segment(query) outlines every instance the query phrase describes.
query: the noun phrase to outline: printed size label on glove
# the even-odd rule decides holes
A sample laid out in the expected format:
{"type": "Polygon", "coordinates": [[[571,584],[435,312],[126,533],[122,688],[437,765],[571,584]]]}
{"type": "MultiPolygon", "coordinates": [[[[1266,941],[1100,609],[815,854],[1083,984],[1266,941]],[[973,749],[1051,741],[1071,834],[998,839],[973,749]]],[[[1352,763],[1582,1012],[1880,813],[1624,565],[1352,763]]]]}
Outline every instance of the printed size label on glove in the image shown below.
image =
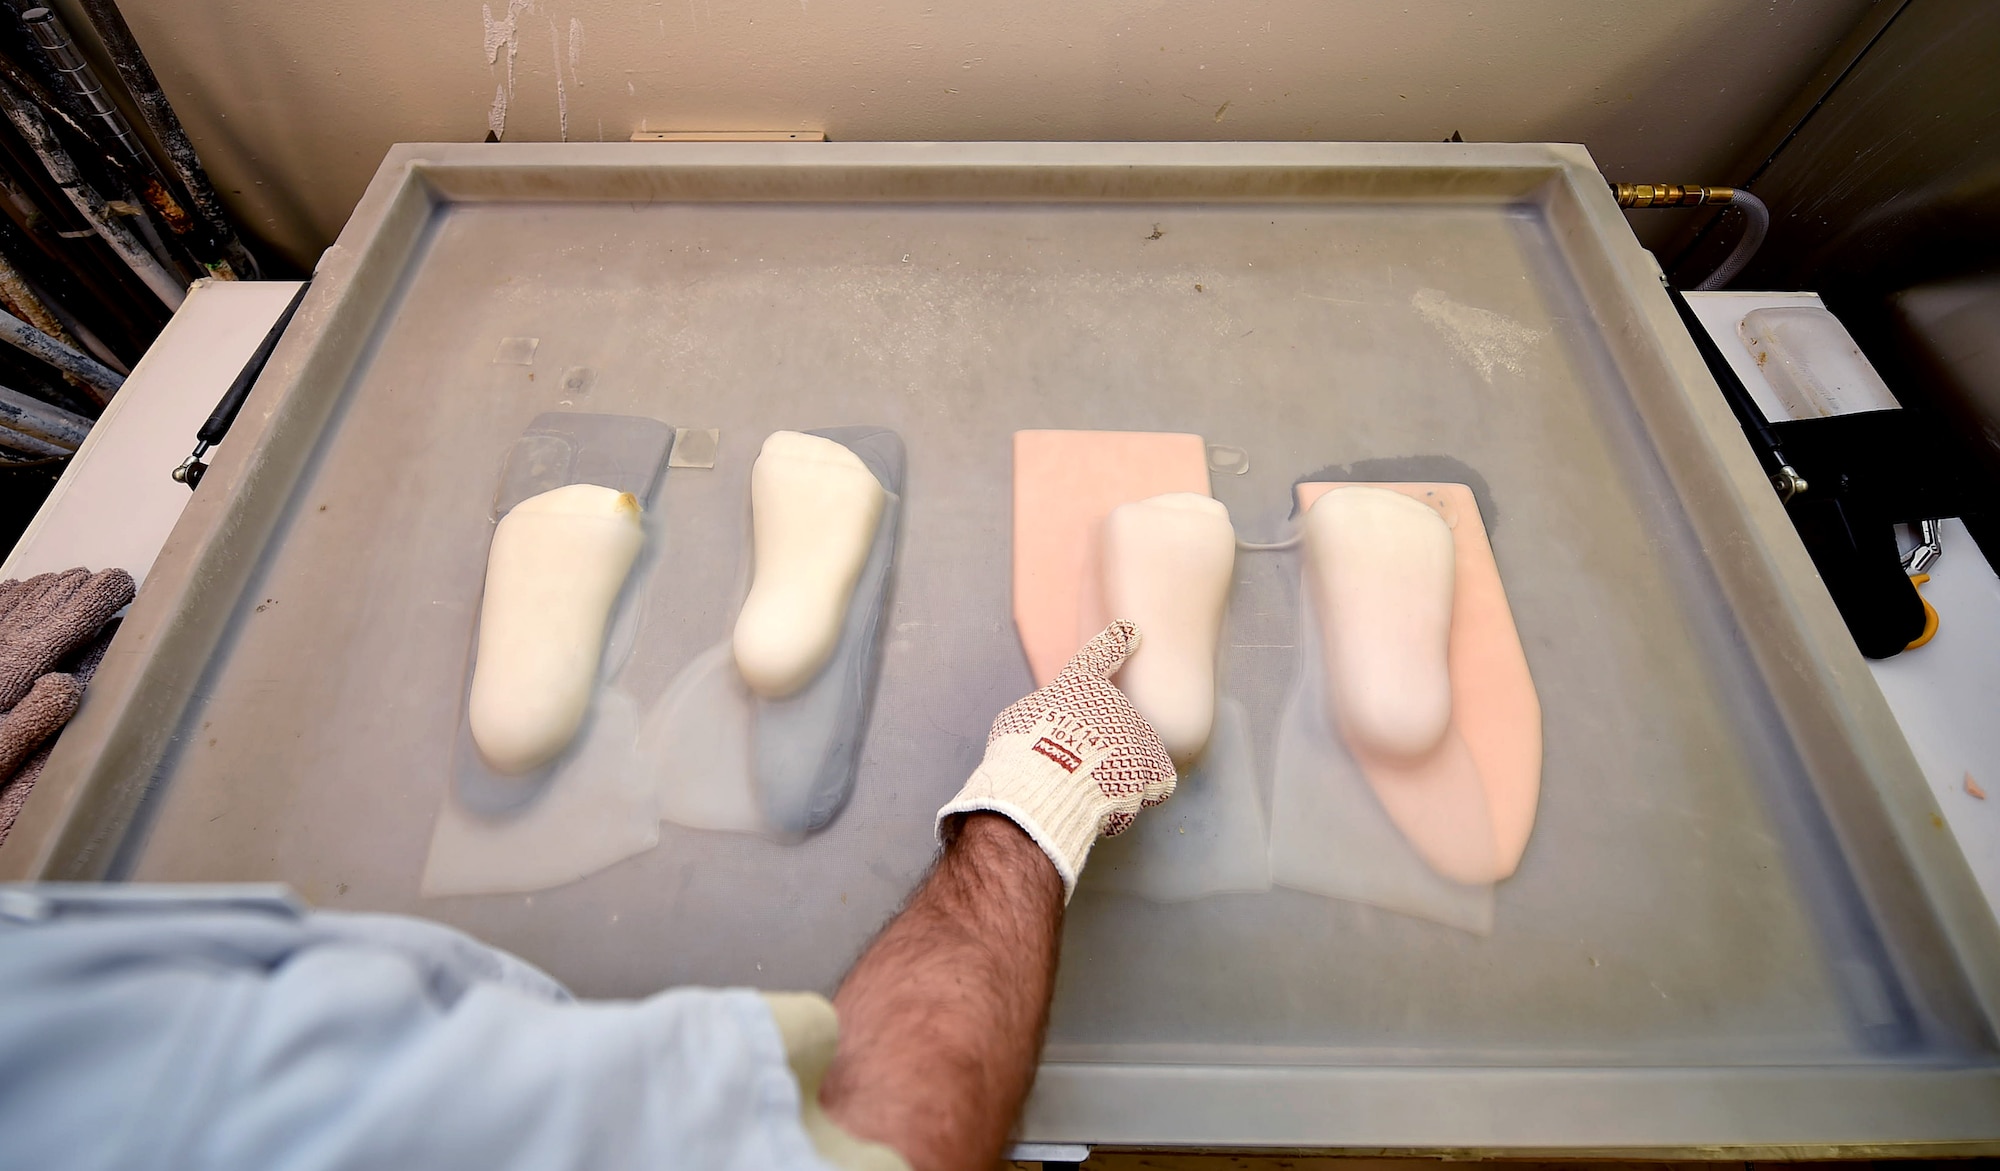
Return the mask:
{"type": "Polygon", "coordinates": [[[1045,736],[1037,740],[1032,746],[1032,750],[1052,761],[1068,773],[1074,773],[1082,764],[1082,758],[1068,748],[1045,736]]]}

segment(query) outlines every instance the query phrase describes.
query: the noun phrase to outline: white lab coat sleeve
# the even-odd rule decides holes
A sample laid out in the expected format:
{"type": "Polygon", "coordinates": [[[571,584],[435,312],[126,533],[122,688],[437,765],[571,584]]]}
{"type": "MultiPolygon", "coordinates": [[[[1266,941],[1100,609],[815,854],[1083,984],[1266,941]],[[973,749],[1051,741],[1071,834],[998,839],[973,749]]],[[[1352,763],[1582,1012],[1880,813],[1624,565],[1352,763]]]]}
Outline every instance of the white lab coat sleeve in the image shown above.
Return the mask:
{"type": "Polygon", "coordinates": [[[677,989],[638,1001],[578,1003],[543,973],[452,930],[418,920],[305,912],[287,907],[169,903],[131,907],[95,888],[11,887],[0,896],[0,1168],[524,1168],[679,1168],[826,1171],[801,1122],[799,1090],[770,1010],[752,990],[677,989]]]}

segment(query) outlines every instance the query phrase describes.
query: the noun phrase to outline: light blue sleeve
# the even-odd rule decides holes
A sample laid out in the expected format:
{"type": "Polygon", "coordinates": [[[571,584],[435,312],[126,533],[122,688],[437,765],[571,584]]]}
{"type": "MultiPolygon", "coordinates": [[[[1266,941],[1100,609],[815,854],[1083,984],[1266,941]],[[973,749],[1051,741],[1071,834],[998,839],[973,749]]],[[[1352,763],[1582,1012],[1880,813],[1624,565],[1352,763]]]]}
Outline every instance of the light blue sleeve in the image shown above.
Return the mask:
{"type": "Polygon", "coordinates": [[[827,1171],[801,1125],[799,1094],[777,1027],[759,995],[747,990],[675,990],[636,1002],[578,1003],[542,972],[452,930],[413,919],[304,912],[283,898],[188,896],[188,888],[0,887],[0,1167],[9,1168],[516,1168],[677,1168],[827,1171]]]}

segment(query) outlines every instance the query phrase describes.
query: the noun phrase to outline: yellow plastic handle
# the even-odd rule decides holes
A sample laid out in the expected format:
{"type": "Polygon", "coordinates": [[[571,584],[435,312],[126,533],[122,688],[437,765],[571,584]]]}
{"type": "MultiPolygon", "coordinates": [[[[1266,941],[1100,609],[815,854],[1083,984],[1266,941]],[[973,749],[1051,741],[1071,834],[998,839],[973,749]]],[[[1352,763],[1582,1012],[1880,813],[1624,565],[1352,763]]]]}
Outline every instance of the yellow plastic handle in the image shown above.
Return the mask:
{"type": "MultiPolygon", "coordinates": [[[[1912,650],[1923,646],[1933,639],[1939,629],[1939,615],[1928,600],[1924,598],[1919,590],[1919,598],[1923,605],[1925,614],[1925,624],[1921,635],[1906,646],[1905,650],[1912,650]]],[[[1914,589],[1930,582],[1930,574],[1920,573],[1910,577],[1914,589]]]]}

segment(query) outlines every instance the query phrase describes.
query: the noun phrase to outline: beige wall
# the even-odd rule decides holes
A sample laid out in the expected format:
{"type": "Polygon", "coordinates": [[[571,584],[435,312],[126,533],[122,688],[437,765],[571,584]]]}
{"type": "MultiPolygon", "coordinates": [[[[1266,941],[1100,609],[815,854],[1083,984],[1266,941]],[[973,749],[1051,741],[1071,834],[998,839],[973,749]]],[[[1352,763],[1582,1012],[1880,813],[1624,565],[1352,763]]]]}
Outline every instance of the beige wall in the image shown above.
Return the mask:
{"type": "Polygon", "coordinates": [[[634,129],[815,129],[837,139],[1432,139],[1584,141],[1613,178],[1727,183],[1730,167],[1869,5],[1869,0],[1107,0],[1008,0],[982,4],[929,0],[123,0],[121,5],[219,186],[250,230],[302,261],[330,242],[392,142],[478,139],[503,120],[506,140],[623,139],[634,129]]]}

